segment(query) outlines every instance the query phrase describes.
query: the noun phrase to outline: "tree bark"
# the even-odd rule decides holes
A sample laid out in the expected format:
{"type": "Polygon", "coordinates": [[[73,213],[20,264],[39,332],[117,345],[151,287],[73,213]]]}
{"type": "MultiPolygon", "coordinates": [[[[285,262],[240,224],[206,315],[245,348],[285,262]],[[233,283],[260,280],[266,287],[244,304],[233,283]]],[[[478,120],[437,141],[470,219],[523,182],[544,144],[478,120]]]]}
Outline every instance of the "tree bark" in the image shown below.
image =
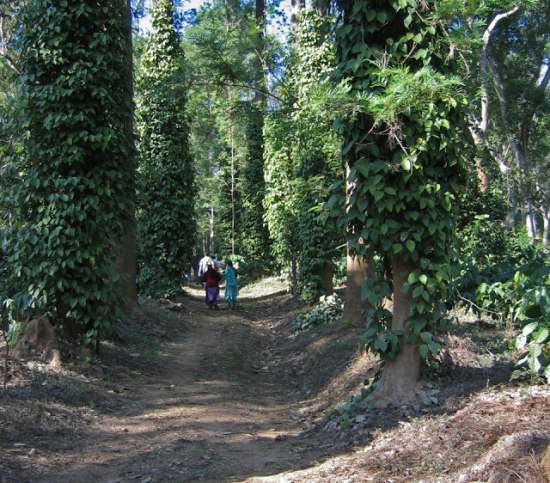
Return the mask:
{"type": "Polygon", "coordinates": [[[327,262],[320,266],[318,270],[318,274],[321,279],[325,295],[333,295],[334,291],[333,279],[334,267],[333,263],[327,262]]]}
{"type": "Polygon", "coordinates": [[[137,259],[136,238],[135,215],[134,208],[128,214],[126,232],[121,243],[121,254],[118,258],[116,264],[116,271],[122,276],[121,287],[124,300],[124,312],[128,314],[136,310],[139,305],[136,280],[137,276],[137,259]]]}
{"type": "MultiPolygon", "coordinates": [[[[504,84],[501,77],[495,60],[490,58],[488,47],[491,36],[498,23],[504,19],[508,18],[520,10],[517,6],[512,9],[501,14],[496,15],[485,31],[483,37],[482,69],[487,77],[489,72],[493,82],[493,86],[497,95],[501,116],[503,129],[515,159],[519,180],[518,180],[520,192],[524,190],[522,176],[522,171],[525,165],[524,158],[524,152],[520,147],[516,141],[511,130],[508,118],[508,110],[507,101],[505,93],[504,84]]],[[[507,218],[517,220],[518,207],[511,203],[512,214],[511,212],[507,218]]]]}
{"type": "Polygon", "coordinates": [[[355,325],[363,325],[363,311],[371,306],[367,301],[362,301],[362,289],[363,285],[368,278],[374,276],[375,267],[369,250],[368,249],[366,258],[351,255],[348,246],[347,253],[346,280],[346,288],[344,300],[343,319],[349,321],[355,325]]]}
{"type": "Polygon", "coordinates": [[[255,83],[254,99],[255,103],[258,107],[259,111],[263,113],[265,104],[265,96],[261,94],[266,91],[266,69],[264,61],[264,56],[265,44],[264,39],[265,17],[265,0],[256,0],[255,7],[255,17],[258,30],[256,41],[256,51],[257,58],[255,70],[255,74],[254,85],[255,83]]]}
{"type": "MultiPolygon", "coordinates": [[[[481,98],[480,100],[481,118],[476,128],[473,132],[473,136],[474,142],[478,145],[484,144],[488,146],[487,135],[489,127],[491,110],[490,107],[489,84],[491,75],[493,75],[493,81],[495,89],[501,102],[501,112],[502,110],[503,88],[499,93],[497,85],[501,80],[494,77],[495,73],[494,65],[492,66],[489,54],[489,45],[492,34],[500,21],[513,15],[520,9],[516,6],[514,9],[496,16],[485,30],[483,36],[483,45],[480,57],[481,85],[481,98]]],[[[488,175],[483,169],[478,159],[476,166],[478,174],[480,191],[485,192],[489,189],[490,180],[488,175]]],[[[497,159],[501,172],[505,173],[509,168],[502,162],[497,159]]],[[[503,119],[504,123],[507,123],[507,119],[503,119]]],[[[510,145],[514,150],[514,145],[510,145]]],[[[508,136],[509,141],[511,136],[508,136]]],[[[507,128],[507,135],[509,131],[507,128]]]]}
{"type": "Polygon", "coordinates": [[[20,73],[17,67],[17,61],[12,54],[13,53],[8,46],[12,45],[12,40],[14,35],[16,15],[15,8],[16,2],[13,1],[4,3],[0,18],[0,57],[4,58],[7,66],[15,73],[19,75],[20,73]]]}
{"type": "MultiPolygon", "coordinates": [[[[354,324],[361,325],[363,322],[363,311],[369,307],[368,301],[362,301],[362,289],[363,285],[368,278],[375,275],[375,266],[371,247],[365,247],[366,251],[364,258],[350,252],[349,241],[347,245],[346,276],[346,290],[344,299],[343,320],[351,321],[354,324]]],[[[350,198],[356,183],[349,178],[349,164],[346,163],[345,173],[346,181],[346,208],[350,209],[350,198]]],[[[354,227],[350,225],[348,232],[353,233],[354,227]]]]}
{"type": "Polygon", "coordinates": [[[536,238],[538,230],[537,225],[536,213],[532,203],[528,201],[526,204],[525,213],[525,225],[526,231],[530,239],[536,238]]]}
{"type": "Polygon", "coordinates": [[[393,256],[391,260],[393,279],[393,309],[392,330],[403,332],[403,347],[395,360],[386,362],[379,385],[373,395],[374,402],[384,404],[400,405],[416,396],[416,385],[421,373],[421,359],[418,348],[410,344],[407,339],[408,331],[404,325],[408,317],[408,313],[412,300],[412,295],[410,289],[404,294],[402,290],[403,286],[414,267],[412,263],[404,261],[402,256],[393,256]]]}

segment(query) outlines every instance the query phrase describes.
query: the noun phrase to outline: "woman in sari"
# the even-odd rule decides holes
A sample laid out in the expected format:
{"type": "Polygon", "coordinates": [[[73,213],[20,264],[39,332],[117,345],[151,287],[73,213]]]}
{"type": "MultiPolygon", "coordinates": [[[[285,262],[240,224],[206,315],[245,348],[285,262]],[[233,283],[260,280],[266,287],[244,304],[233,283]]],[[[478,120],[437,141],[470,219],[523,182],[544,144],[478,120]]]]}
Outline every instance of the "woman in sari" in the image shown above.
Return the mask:
{"type": "Polygon", "coordinates": [[[201,276],[200,280],[204,282],[206,295],[206,302],[210,310],[214,309],[218,310],[218,303],[220,299],[219,290],[219,282],[221,279],[221,275],[215,268],[212,262],[208,265],[207,271],[201,276]]]}
{"type": "Polygon", "coordinates": [[[236,305],[238,292],[237,273],[233,266],[232,261],[228,259],[226,262],[226,267],[224,271],[224,275],[226,283],[225,289],[225,293],[224,297],[230,309],[235,309],[236,305]]]}

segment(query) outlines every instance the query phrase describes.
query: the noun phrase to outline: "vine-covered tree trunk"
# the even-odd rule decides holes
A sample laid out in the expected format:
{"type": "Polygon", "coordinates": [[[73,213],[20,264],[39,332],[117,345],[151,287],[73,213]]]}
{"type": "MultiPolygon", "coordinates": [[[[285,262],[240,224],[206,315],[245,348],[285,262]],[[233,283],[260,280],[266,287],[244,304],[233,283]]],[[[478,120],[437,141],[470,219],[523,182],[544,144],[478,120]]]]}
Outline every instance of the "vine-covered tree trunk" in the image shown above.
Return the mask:
{"type": "Polygon", "coordinates": [[[392,331],[402,333],[402,347],[397,357],[386,361],[383,373],[377,389],[377,402],[384,404],[389,403],[395,405],[400,405],[415,396],[415,387],[421,372],[421,359],[418,347],[407,341],[410,333],[405,323],[409,318],[409,311],[413,301],[411,288],[404,290],[408,278],[416,267],[401,256],[394,256],[391,260],[391,267],[393,278],[393,296],[392,331]]]}
{"type": "Polygon", "coordinates": [[[300,14],[306,7],[305,0],[291,0],[291,12],[290,19],[291,29],[291,33],[294,33],[298,27],[298,21],[300,14]]]}
{"type": "Polygon", "coordinates": [[[339,64],[335,74],[338,79],[346,79],[365,108],[344,127],[344,157],[349,167],[345,219],[348,229],[348,243],[364,258],[370,248],[379,265],[374,272],[377,277],[367,277],[363,289],[371,306],[366,310],[366,346],[383,359],[384,367],[381,382],[371,397],[386,402],[401,403],[413,397],[422,359],[436,354],[440,347],[435,340],[435,330],[443,318],[451,273],[455,203],[466,174],[465,158],[469,151],[468,139],[465,135],[464,96],[460,91],[461,81],[452,73],[456,65],[450,60],[447,27],[432,21],[437,10],[437,2],[428,1],[420,3],[407,0],[341,0],[344,22],[338,33],[339,64]]]}
{"type": "Polygon", "coordinates": [[[72,334],[88,347],[95,347],[100,339],[111,330],[113,322],[121,316],[120,274],[115,271],[115,262],[125,230],[125,222],[133,207],[132,195],[134,146],[131,125],[132,113],[130,75],[129,27],[127,5],[120,0],[58,2],[54,5],[41,0],[29,0],[24,7],[19,34],[21,83],[19,103],[26,132],[24,156],[20,159],[20,185],[16,187],[17,207],[10,248],[15,287],[32,297],[38,310],[55,318],[57,327],[72,334]]]}
{"type": "MultiPolygon", "coordinates": [[[[121,253],[117,261],[117,269],[121,276],[122,293],[125,312],[129,313],[138,307],[137,276],[137,258],[136,235],[135,207],[136,201],[135,168],[135,151],[128,154],[127,168],[131,175],[127,192],[129,204],[125,224],[125,231],[121,245],[121,253]]],[[[133,106],[133,62],[131,16],[131,9],[130,0],[121,0],[126,10],[125,25],[125,42],[124,51],[126,55],[126,69],[124,73],[126,86],[127,103],[133,106]]],[[[128,139],[133,139],[134,126],[132,109],[126,121],[124,128],[128,139]]]]}
{"type": "Polygon", "coordinates": [[[317,271],[317,275],[319,276],[325,295],[332,295],[334,292],[333,273],[334,275],[334,264],[330,262],[325,262],[318,267],[317,271]]]}
{"type": "MultiPolygon", "coordinates": [[[[374,277],[376,268],[373,257],[373,251],[367,246],[364,255],[353,252],[348,239],[346,246],[346,287],[343,311],[343,319],[358,325],[365,322],[363,314],[366,309],[370,307],[372,308],[367,299],[363,299],[363,287],[368,278],[374,277]]],[[[348,182],[346,189],[346,206],[350,205],[350,199],[353,189],[353,184],[349,184],[349,164],[346,162],[346,178],[348,182]]],[[[347,230],[354,230],[354,226],[349,226],[347,230]]]]}
{"type": "MultiPolygon", "coordinates": [[[[264,222],[265,210],[263,204],[265,193],[264,168],[263,158],[264,150],[263,134],[264,118],[267,104],[266,99],[266,92],[265,39],[264,33],[265,25],[265,0],[255,0],[255,26],[257,30],[254,42],[254,72],[253,85],[254,95],[252,100],[247,104],[245,126],[247,154],[243,164],[239,186],[241,194],[241,215],[237,229],[239,242],[238,251],[245,259],[259,261],[269,257],[269,234],[264,222]]],[[[263,266],[264,270],[268,268],[263,266]]]]}
{"type": "MultiPolygon", "coordinates": [[[[240,246],[240,254],[250,260],[266,260],[270,253],[270,246],[269,233],[264,221],[265,211],[263,204],[265,193],[264,164],[263,160],[264,148],[263,136],[264,116],[262,109],[265,103],[258,98],[251,103],[245,131],[248,150],[246,162],[242,174],[242,219],[239,232],[240,246]]],[[[263,270],[269,268],[264,266],[263,270]]]]}
{"type": "Polygon", "coordinates": [[[543,244],[547,247],[550,242],[550,211],[545,205],[543,208],[543,244]]]}
{"type": "Polygon", "coordinates": [[[338,248],[343,240],[337,225],[337,218],[332,212],[326,217],[320,213],[320,208],[328,199],[332,182],[342,176],[341,160],[337,155],[339,143],[332,129],[332,122],[323,103],[327,103],[331,93],[324,91],[320,101],[320,89],[329,89],[323,77],[332,69],[334,58],[332,45],[324,35],[331,21],[310,10],[298,16],[298,22],[292,34],[293,49],[288,64],[285,81],[285,105],[290,129],[285,135],[284,141],[290,148],[290,184],[282,188],[288,193],[286,199],[294,203],[293,209],[297,223],[291,229],[296,242],[296,254],[298,265],[297,293],[305,302],[316,302],[320,296],[333,294],[334,261],[340,256],[338,248]]]}
{"type": "Polygon", "coordinates": [[[140,290],[154,296],[172,294],[181,288],[181,274],[192,260],[196,237],[195,200],[196,187],[193,161],[189,148],[189,124],[187,116],[187,99],[184,72],[185,57],[174,24],[174,8],[172,0],[159,0],[154,3],[151,13],[151,34],[145,45],[140,73],[137,83],[137,123],[139,138],[139,213],[140,267],[139,276],[140,290]]]}

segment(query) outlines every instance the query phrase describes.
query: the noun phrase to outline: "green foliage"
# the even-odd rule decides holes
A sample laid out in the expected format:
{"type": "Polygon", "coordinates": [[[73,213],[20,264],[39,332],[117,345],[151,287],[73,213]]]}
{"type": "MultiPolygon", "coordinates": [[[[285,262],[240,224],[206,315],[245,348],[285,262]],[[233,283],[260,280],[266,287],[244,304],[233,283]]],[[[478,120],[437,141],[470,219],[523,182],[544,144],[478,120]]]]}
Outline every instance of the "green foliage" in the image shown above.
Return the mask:
{"type": "MultiPolygon", "coordinates": [[[[529,375],[535,378],[540,377],[548,383],[550,378],[550,265],[537,262],[524,265],[509,279],[491,284],[481,283],[477,289],[476,298],[477,309],[488,312],[501,321],[517,328],[517,333],[512,347],[518,351],[518,366],[526,368],[529,375]]],[[[520,377],[517,372],[514,377],[520,377]]]]}
{"type": "MultiPolygon", "coordinates": [[[[499,290],[499,284],[505,283],[511,279],[518,268],[529,263],[544,263],[545,251],[541,245],[534,244],[524,230],[516,230],[505,225],[506,207],[499,192],[495,190],[487,193],[473,194],[466,192],[464,196],[476,200],[462,203],[462,217],[457,234],[460,244],[459,251],[460,273],[455,282],[455,292],[448,302],[465,302],[467,307],[471,307],[477,310],[474,305],[479,293],[487,293],[499,290]]],[[[501,312],[497,311],[495,318],[500,317],[501,312]]],[[[484,304],[489,303],[484,297],[484,304]]]]}
{"type": "MultiPolygon", "coordinates": [[[[5,287],[0,287],[0,332],[6,344],[5,351],[3,386],[6,387],[8,374],[7,375],[9,352],[16,344],[22,328],[19,318],[19,314],[23,311],[31,308],[30,300],[26,297],[18,294],[12,298],[5,295],[5,287]]],[[[1,264],[0,268],[3,268],[1,264]]]]}
{"type": "Polygon", "coordinates": [[[279,48],[278,43],[272,36],[263,33],[263,28],[258,23],[251,3],[226,3],[217,1],[204,6],[198,13],[195,24],[185,31],[185,46],[189,84],[189,102],[191,122],[191,149],[196,160],[197,176],[200,181],[197,203],[197,220],[201,247],[217,253],[233,252],[263,262],[270,259],[268,233],[264,223],[263,141],[262,137],[263,117],[269,91],[260,80],[265,72],[275,72],[278,68],[273,60],[279,48]]]}
{"type": "Polygon", "coordinates": [[[491,185],[498,186],[507,197],[509,215],[508,224],[519,226],[528,214],[530,223],[534,221],[530,236],[541,236],[543,226],[540,222],[548,202],[548,184],[540,181],[548,170],[550,143],[548,124],[549,117],[548,88],[549,75],[544,75],[548,61],[550,35],[548,28],[550,10],[545,0],[510,1],[442,2],[438,8],[438,15],[456,19],[450,31],[456,50],[466,60],[468,73],[466,80],[467,95],[472,101],[469,114],[479,145],[478,162],[483,173],[489,176],[491,185]]]}
{"type": "Polygon", "coordinates": [[[295,290],[303,301],[310,302],[315,300],[329,288],[324,286],[320,273],[333,265],[339,254],[338,246],[343,245],[343,238],[336,225],[336,217],[323,212],[324,205],[330,197],[330,186],[337,179],[343,177],[338,148],[338,139],[330,127],[335,114],[330,110],[332,87],[326,80],[334,65],[334,54],[332,44],[325,34],[332,20],[307,11],[301,18],[292,41],[294,46],[289,59],[284,81],[281,88],[283,101],[280,111],[270,116],[264,128],[267,190],[265,202],[266,218],[273,243],[275,257],[281,266],[299,267],[298,278],[293,280],[295,290]]]}
{"type": "Polygon", "coordinates": [[[318,325],[329,323],[341,317],[343,307],[343,303],[341,299],[338,295],[324,295],[319,298],[319,303],[306,313],[300,314],[294,321],[294,331],[302,331],[318,325]]]}
{"type": "Polygon", "coordinates": [[[152,33],[145,45],[137,88],[137,125],[139,137],[138,220],[139,264],[138,282],[140,291],[147,295],[164,296],[175,293],[181,286],[180,274],[192,258],[196,234],[195,208],[194,203],[196,193],[194,168],[189,151],[189,127],[187,117],[187,100],[183,74],[184,56],[173,26],[173,6],[169,0],[155,2],[152,12],[152,33]]]}
{"type": "MultiPolygon", "coordinates": [[[[515,348],[523,353],[523,357],[518,360],[517,365],[521,367],[527,366],[529,375],[548,384],[550,383],[550,325],[548,321],[549,314],[546,308],[546,319],[529,323],[525,325],[515,340],[515,348]]],[[[529,294],[538,300],[533,303],[532,307],[541,306],[539,301],[544,297],[548,298],[548,291],[544,289],[543,293],[529,294]]],[[[517,372],[513,376],[518,377],[517,372]]]]}
{"type": "Polygon", "coordinates": [[[460,248],[462,260],[467,260],[479,268],[487,267],[498,263],[498,261],[508,257],[510,248],[509,239],[511,230],[504,229],[501,222],[490,219],[489,214],[482,214],[473,216],[471,223],[465,226],[458,234],[461,244],[460,248]],[[483,239],[483,243],[479,242],[483,239]]]}
{"type": "Polygon", "coordinates": [[[252,106],[252,111],[247,119],[246,132],[248,151],[247,161],[242,171],[242,214],[239,238],[242,253],[245,259],[260,261],[266,261],[267,256],[270,252],[270,246],[269,233],[264,222],[263,200],[265,196],[265,187],[263,153],[263,114],[252,106]]]}
{"type": "Polygon", "coordinates": [[[21,324],[18,318],[19,314],[29,306],[28,301],[19,296],[12,298],[3,297],[0,301],[0,330],[9,348],[13,348],[17,342],[21,329],[21,324]]]}
{"type": "MultiPolygon", "coordinates": [[[[438,406],[440,402],[438,397],[440,393],[440,391],[436,389],[431,389],[427,394],[422,397],[422,401],[424,406],[438,406]]],[[[414,409],[418,409],[420,408],[416,408],[414,409]]]]}
{"type": "Polygon", "coordinates": [[[56,319],[60,330],[91,345],[96,343],[102,334],[109,331],[121,305],[118,289],[119,276],[113,272],[114,262],[132,205],[133,168],[133,141],[127,128],[132,122],[132,105],[128,95],[130,75],[128,42],[129,28],[124,3],[106,0],[90,5],[85,2],[59,2],[55,6],[45,0],[30,0],[26,9],[18,37],[21,57],[20,68],[22,82],[20,100],[25,148],[17,166],[20,179],[11,192],[14,209],[13,224],[7,237],[8,263],[13,287],[32,296],[41,311],[56,319]]]}
{"type": "Polygon", "coordinates": [[[514,379],[529,377],[534,381],[549,380],[549,344],[548,335],[550,315],[549,311],[548,292],[550,268],[547,261],[547,252],[545,248],[532,242],[523,230],[516,231],[504,225],[506,206],[497,188],[475,196],[464,194],[474,200],[463,204],[462,222],[459,234],[461,241],[460,255],[462,267],[456,286],[456,292],[467,308],[481,314],[486,314],[516,334],[511,348],[516,351],[519,369],[512,374],[514,379]]]}
{"type": "Polygon", "coordinates": [[[266,194],[264,199],[265,217],[272,242],[272,252],[277,263],[284,267],[291,263],[296,263],[297,239],[296,227],[298,214],[294,191],[289,189],[293,178],[293,166],[290,147],[286,140],[291,131],[291,126],[287,116],[282,113],[275,113],[266,118],[264,126],[264,148],[265,164],[264,168],[266,188],[266,194]]]}
{"type": "MultiPolygon", "coordinates": [[[[502,113],[501,119],[494,115],[495,127],[499,133],[498,139],[512,136],[522,153],[522,160],[512,158],[512,151],[505,159],[506,165],[510,168],[512,180],[507,187],[511,194],[512,207],[527,216],[533,207],[541,216],[547,208],[550,194],[548,183],[540,182],[548,171],[550,155],[550,137],[548,127],[550,116],[550,108],[548,83],[550,74],[546,73],[550,51],[550,32],[548,28],[550,20],[550,12],[547,1],[526,1],[522,8],[513,16],[500,23],[493,35],[490,54],[494,66],[502,79],[506,100],[499,99],[493,94],[493,104],[505,102],[506,111],[502,113]],[[506,131],[506,125],[510,131],[510,135],[506,131]]],[[[541,235],[541,229],[533,235],[541,235]]],[[[499,6],[496,10],[500,11],[503,7],[499,6]]]]}
{"type": "Polygon", "coordinates": [[[403,335],[402,331],[392,331],[391,326],[392,319],[391,312],[378,307],[374,309],[368,309],[366,313],[367,329],[361,339],[361,345],[366,347],[375,353],[379,354],[383,360],[395,360],[402,347],[403,341],[403,335]]]}
{"type": "MultiPolygon", "coordinates": [[[[465,159],[470,149],[464,114],[467,105],[460,81],[453,75],[456,65],[448,55],[451,48],[444,25],[433,19],[437,2],[416,3],[405,0],[340,2],[344,12],[344,23],[338,32],[337,40],[339,63],[335,75],[337,81],[348,79],[358,107],[341,125],[345,139],[343,153],[349,166],[347,210],[344,225],[348,230],[348,242],[351,249],[365,256],[368,246],[382,261],[391,259],[400,260],[409,267],[403,291],[412,295],[406,323],[408,342],[418,346],[422,357],[433,356],[440,347],[434,340],[434,333],[444,320],[445,306],[453,271],[454,222],[457,210],[457,201],[468,170],[465,159]]],[[[366,287],[362,294],[374,307],[367,321],[367,346],[385,359],[395,359],[406,335],[393,330],[390,314],[382,309],[383,298],[392,293],[393,275],[385,268],[379,268],[379,279],[366,287]]]]}
{"type": "MultiPolygon", "coordinates": [[[[267,274],[269,270],[265,267],[261,260],[259,260],[253,257],[244,256],[236,254],[232,254],[228,257],[233,263],[233,265],[238,274],[238,283],[241,288],[259,279],[263,276],[267,274]]],[[[223,257],[222,263],[225,263],[226,258],[223,257]]]]}

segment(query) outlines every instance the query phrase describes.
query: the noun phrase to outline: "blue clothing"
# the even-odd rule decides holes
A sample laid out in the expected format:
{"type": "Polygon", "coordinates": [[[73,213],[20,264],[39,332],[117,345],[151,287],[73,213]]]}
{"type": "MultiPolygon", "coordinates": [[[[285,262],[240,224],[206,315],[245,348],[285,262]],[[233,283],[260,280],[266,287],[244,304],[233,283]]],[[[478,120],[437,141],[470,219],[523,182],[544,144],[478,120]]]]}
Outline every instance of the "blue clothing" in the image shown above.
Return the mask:
{"type": "Polygon", "coordinates": [[[227,303],[231,308],[235,308],[237,299],[238,291],[237,273],[233,267],[227,266],[224,271],[224,276],[226,281],[225,292],[224,297],[227,303]]]}

